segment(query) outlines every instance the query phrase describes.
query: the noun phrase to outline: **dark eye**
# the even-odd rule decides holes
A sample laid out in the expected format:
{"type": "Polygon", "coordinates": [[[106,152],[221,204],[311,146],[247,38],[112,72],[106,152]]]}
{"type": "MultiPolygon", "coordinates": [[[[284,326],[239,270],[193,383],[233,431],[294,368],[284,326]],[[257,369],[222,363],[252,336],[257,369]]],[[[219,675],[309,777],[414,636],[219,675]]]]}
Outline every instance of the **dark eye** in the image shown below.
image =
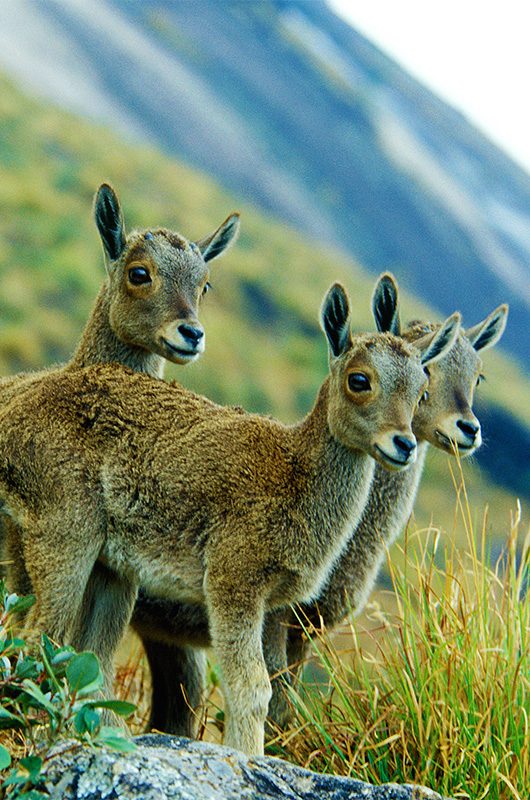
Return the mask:
{"type": "Polygon", "coordinates": [[[430,371],[428,367],[424,367],[423,370],[426,376],[430,377],[430,371]]]}
{"type": "Polygon", "coordinates": [[[349,389],[353,392],[358,392],[369,391],[371,388],[370,382],[368,378],[365,374],[361,373],[350,373],[348,376],[348,385],[349,389]]]}
{"type": "Polygon", "coordinates": [[[205,295],[212,287],[210,283],[211,282],[206,282],[206,283],[203,288],[202,293],[202,295],[205,295]]]}
{"type": "Polygon", "coordinates": [[[130,269],[128,273],[129,281],[134,285],[140,285],[144,284],[151,283],[151,277],[148,270],[144,268],[140,267],[135,267],[130,269]]]}
{"type": "Polygon", "coordinates": [[[424,391],[419,400],[419,404],[421,404],[427,401],[429,397],[429,393],[426,389],[426,391],[424,391]]]}
{"type": "Polygon", "coordinates": [[[479,374],[479,375],[476,382],[476,387],[477,387],[485,380],[485,376],[483,374],[479,374]]]}

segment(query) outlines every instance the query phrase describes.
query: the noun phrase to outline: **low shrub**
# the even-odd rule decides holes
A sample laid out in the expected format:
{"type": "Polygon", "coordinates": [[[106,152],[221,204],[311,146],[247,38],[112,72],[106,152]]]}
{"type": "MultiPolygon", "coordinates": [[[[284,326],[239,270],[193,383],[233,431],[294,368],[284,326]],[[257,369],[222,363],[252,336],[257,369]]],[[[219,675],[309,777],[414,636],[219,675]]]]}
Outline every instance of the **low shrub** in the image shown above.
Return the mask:
{"type": "Polygon", "coordinates": [[[123,751],[133,751],[134,744],[121,729],[102,724],[101,712],[107,709],[125,718],[135,710],[134,704],[120,700],[97,699],[98,690],[103,686],[103,675],[97,657],[91,652],[76,653],[70,646],[58,646],[43,634],[38,644],[31,646],[15,634],[15,619],[33,604],[34,596],[21,597],[7,592],[3,581],[0,581],[0,727],[3,742],[0,746],[0,769],[3,775],[0,791],[4,797],[34,800],[48,796],[43,789],[42,769],[52,747],[65,739],[78,741],[93,747],[104,746],[123,751]]]}

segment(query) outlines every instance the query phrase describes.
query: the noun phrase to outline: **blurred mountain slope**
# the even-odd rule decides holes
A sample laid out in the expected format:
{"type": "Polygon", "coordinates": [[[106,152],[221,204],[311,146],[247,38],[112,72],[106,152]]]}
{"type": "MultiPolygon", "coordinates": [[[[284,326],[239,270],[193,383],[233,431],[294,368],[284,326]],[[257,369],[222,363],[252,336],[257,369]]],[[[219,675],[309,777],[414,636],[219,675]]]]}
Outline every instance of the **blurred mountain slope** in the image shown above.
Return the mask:
{"type": "Polygon", "coordinates": [[[0,8],[0,61],[8,70],[58,102],[119,127],[129,137],[149,140],[219,179],[228,188],[301,229],[311,237],[348,251],[375,273],[388,267],[396,272],[402,284],[446,313],[460,307],[469,322],[483,315],[500,302],[510,301],[512,317],[502,345],[522,360],[527,356],[530,258],[530,178],[455,111],[433,95],[336,16],[319,0],[259,0],[197,0],[193,2],[101,0],[41,3],[36,0],[7,0],[0,8]]]}

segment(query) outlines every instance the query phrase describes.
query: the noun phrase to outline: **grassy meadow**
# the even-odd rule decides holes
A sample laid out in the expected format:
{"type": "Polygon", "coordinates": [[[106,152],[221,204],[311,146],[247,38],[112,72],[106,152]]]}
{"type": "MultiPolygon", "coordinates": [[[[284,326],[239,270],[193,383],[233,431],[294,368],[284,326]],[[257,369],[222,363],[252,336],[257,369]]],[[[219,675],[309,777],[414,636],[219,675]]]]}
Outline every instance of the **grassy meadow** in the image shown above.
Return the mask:
{"type": "Polygon", "coordinates": [[[290,732],[279,736],[271,745],[277,754],[320,770],[355,776],[371,782],[411,782],[429,786],[446,796],[476,800],[525,800],[530,786],[530,604],[527,597],[530,561],[530,530],[523,534],[518,508],[506,523],[506,544],[498,559],[492,562],[485,521],[475,526],[463,483],[458,484],[457,523],[467,544],[461,549],[437,526],[424,531],[411,527],[401,547],[402,559],[389,561],[392,593],[375,593],[361,619],[352,621],[331,637],[318,630],[312,636],[315,665],[290,692],[297,722],[290,732]]]}
{"type": "MultiPolygon", "coordinates": [[[[523,595],[528,547],[526,510],[516,519],[516,499],[487,480],[471,462],[461,466],[432,448],[408,535],[392,551],[382,585],[362,617],[333,636],[315,635],[315,664],[291,695],[297,718],[296,727],[270,744],[273,752],[305,765],[375,781],[419,781],[456,797],[524,800],[529,784],[529,611],[523,595]]],[[[326,370],[326,345],[316,322],[322,294],[333,280],[343,280],[351,295],[356,329],[373,329],[369,304],[374,278],[342,254],[311,241],[222,190],[208,178],[149,149],[120,140],[108,132],[25,97],[8,82],[0,78],[0,276],[0,375],[38,368],[70,357],[104,275],[102,252],[91,212],[93,194],[100,183],[108,179],[120,194],[128,228],[163,225],[198,239],[213,229],[235,208],[242,212],[242,231],[238,244],[212,268],[212,287],[201,314],[208,335],[205,357],[185,370],[171,367],[166,374],[220,402],[241,404],[250,410],[272,413],[288,423],[308,411],[326,370]]],[[[529,384],[517,366],[498,351],[484,354],[486,381],[480,388],[481,397],[500,403],[521,421],[530,425],[529,384]],[[500,398],[501,387],[508,385],[511,392],[500,398]]],[[[140,704],[135,723],[139,729],[146,714],[148,678],[139,647],[132,637],[123,644],[118,693],[140,704]]],[[[402,319],[428,315],[430,310],[411,296],[402,295],[402,319]]],[[[210,720],[220,699],[213,669],[211,702],[204,714],[210,720]]],[[[212,723],[204,727],[205,736],[216,736],[212,723]]]]}

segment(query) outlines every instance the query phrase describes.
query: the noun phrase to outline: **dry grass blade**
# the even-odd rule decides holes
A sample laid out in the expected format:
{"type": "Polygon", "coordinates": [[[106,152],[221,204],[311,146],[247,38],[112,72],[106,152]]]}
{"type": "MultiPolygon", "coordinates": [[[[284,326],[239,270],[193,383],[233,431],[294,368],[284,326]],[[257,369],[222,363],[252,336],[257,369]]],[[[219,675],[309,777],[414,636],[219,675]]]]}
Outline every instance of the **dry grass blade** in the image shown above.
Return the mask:
{"type": "Polygon", "coordinates": [[[371,604],[363,624],[353,622],[335,638],[317,632],[311,673],[319,678],[311,683],[307,676],[290,692],[299,727],[275,739],[275,752],[302,764],[355,776],[376,783],[388,781],[421,783],[452,797],[495,800],[521,800],[527,797],[530,784],[530,606],[528,599],[530,536],[520,533],[521,513],[519,504],[511,519],[504,547],[498,559],[493,561],[486,545],[487,509],[478,525],[474,521],[459,462],[452,477],[458,497],[454,525],[464,529],[468,546],[458,553],[448,539],[443,560],[439,530],[410,531],[405,541],[403,565],[388,564],[395,594],[380,595],[380,603],[371,604]],[[347,630],[349,641],[344,645],[347,630]]]}

